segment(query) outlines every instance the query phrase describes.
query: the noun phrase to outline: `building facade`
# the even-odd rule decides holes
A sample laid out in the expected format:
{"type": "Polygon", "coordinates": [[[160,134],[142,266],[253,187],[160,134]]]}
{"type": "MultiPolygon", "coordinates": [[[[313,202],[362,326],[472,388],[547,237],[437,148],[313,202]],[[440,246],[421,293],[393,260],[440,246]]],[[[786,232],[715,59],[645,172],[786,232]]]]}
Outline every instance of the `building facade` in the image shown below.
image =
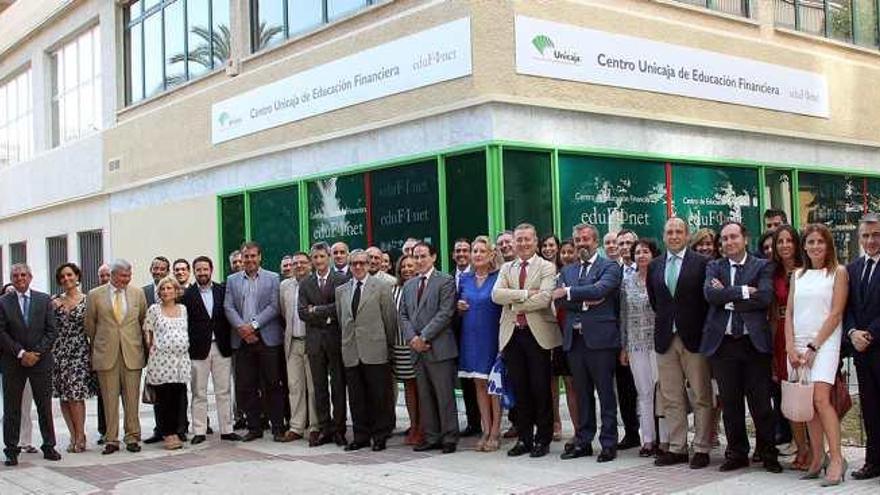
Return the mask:
{"type": "Polygon", "coordinates": [[[658,238],[667,215],[682,215],[694,227],[716,227],[729,217],[743,220],[755,233],[761,229],[761,211],[770,207],[786,210],[794,223],[825,222],[832,226],[845,259],[858,254],[854,230],[861,213],[880,209],[880,10],[877,0],[593,0],[544,2],[488,0],[142,0],[133,2],[51,0],[13,3],[0,13],[0,104],[0,141],[0,253],[5,281],[12,262],[25,259],[35,268],[35,285],[50,288],[54,266],[67,259],[91,265],[117,255],[134,262],[136,279],[148,280],[148,263],[154,255],[189,258],[206,253],[218,261],[247,238],[264,244],[264,266],[277,267],[280,257],[318,240],[345,239],[354,247],[377,245],[394,253],[407,237],[425,238],[439,245],[446,267],[455,238],[496,233],[521,221],[532,221],[542,233],[567,237],[573,224],[586,220],[604,231],[627,228],[658,238]]]}

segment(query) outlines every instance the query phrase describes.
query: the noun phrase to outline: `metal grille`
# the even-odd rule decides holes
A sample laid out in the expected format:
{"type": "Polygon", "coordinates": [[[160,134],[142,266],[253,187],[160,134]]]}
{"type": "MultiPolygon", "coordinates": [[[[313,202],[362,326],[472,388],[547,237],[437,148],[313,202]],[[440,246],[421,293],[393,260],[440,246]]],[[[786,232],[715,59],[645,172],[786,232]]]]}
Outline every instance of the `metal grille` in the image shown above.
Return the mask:
{"type": "Polygon", "coordinates": [[[95,230],[93,231],[78,232],[80,266],[82,271],[81,280],[81,288],[83,292],[87,292],[93,288],[99,285],[97,273],[100,266],[103,262],[103,253],[102,230],[95,230]]]}
{"type": "Polygon", "coordinates": [[[20,263],[27,263],[27,246],[26,242],[20,242],[18,243],[13,243],[9,245],[9,256],[10,266],[20,263]]]}
{"type": "Polygon", "coordinates": [[[48,285],[51,294],[57,294],[61,292],[60,288],[55,277],[55,270],[62,264],[68,262],[68,249],[67,234],[58,236],[46,238],[47,247],[48,265],[47,275],[48,279],[48,285]]]}

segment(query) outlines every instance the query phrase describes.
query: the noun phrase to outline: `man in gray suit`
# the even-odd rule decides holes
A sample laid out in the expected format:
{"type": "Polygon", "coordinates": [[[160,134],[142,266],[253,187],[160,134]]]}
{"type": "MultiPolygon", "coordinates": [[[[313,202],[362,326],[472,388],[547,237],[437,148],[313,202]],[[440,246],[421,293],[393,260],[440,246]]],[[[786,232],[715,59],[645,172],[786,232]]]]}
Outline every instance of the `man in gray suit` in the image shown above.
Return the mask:
{"type": "Polygon", "coordinates": [[[398,327],[396,309],[392,294],[392,285],[368,273],[369,256],[363,250],[354,250],[350,256],[351,280],[336,288],[335,304],[341,331],[342,345],[341,349],[349,398],[349,406],[352,412],[354,439],[344,450],[351,451],[369,446],[372,438],[372,451],[385,450],[387,438],[391,435],[394,424],[394,414],[391,396],[392,380],[389,349],[395,342],[398,327]]]}
{"type": "Polygon", "coordinates": [[[0,297],[0,366],[2,366],[4,414],[3,419],[3,433],[5,444],[6,466],[14,466],[18,464],[21,404],[25,384],[30,381],[37,410],[43,442],[42,447],[45,459],[55,461],[60,460],[62,456],[54,449],[56,443],[51,403],[52,393],[52,372],[54,365],[52,350],[57,334],[54,311],[48,295],[29,289],[32,278],[31,269],[26,264],[16,264],[11,267],[12,282],[15,290],[0,297]]]}
{"type": "Polygon", "coordinates": [[[418,242],[413,249],[413,255],[419,275],[407,281],[403,288],[403,293],[399,311],[405,339],[415,354],[417,381],[422,424],[425,432],[425,441],[415,447],[415,452],[442,448],[443,453],[455,452],[459,435],[458,421],[454,391],[457,369],[458,349],[452,327],[452,319],[455,307],[455,282],[452,276],[438,272],[434,267],[437,256],[436,248],[425,242],[418,242]]]}
{"type": "Polygon", "coordinates": [[[241,441],[251,441],[263,436],[261,424],[261,397],[266,403],[274,440],[278,442],[289,442],[293,438],[287,435],[283,424],[284,406],[281,365],[283,357],[284,324],[279,307],[280,280],[278,274],[261,268],[261,247],[255,242],[247,242],[242,247],[243,270],[227,277],[224,309],[232,330],[231,343],[236,355],[235,372],[237,401],[245,412],[249,431],[241,441]]]}

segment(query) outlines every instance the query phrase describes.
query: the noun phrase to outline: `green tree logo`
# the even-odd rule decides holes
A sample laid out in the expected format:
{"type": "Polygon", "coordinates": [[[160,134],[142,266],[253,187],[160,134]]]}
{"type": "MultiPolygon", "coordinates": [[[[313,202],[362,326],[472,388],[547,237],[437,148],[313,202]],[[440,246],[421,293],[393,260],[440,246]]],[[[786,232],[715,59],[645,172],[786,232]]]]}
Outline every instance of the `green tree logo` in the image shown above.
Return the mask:
{"type": "Polygon", "coordinates": [[[554,48],[554,44],[552,40],[546,35],[541,34],[536,36],[532,39],[532,44],[538,51],[543,56],[545,51],[548,48],[554,48]]]}
{"type": "Polygon", "coordinates": [[[219,115],[218,120],[221,126],[225,126],[229,120],[230,119],[230,115],[226,112],[224,111],[219,115]]]}

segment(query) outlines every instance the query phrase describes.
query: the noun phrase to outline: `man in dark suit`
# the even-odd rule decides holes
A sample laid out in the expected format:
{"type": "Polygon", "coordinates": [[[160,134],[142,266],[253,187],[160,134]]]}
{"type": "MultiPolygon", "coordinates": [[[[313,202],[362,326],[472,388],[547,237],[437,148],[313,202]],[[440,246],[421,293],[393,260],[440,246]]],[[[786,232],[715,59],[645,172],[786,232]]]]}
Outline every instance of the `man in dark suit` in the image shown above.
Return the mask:
{"type": "MultiPolygon", "coordinates": [[[[346,403],[345,374],[341,351],[341,337],[335,301],[336,288],[347,281],[346,275],[330,269],[330,253],[326,243],[320,242],[312,246],[310,254],[314,272],[300,283],[297,310],[300,318],[306,325],[305,346],[314,385],[318,430],[310,433],[309,446],[316,446],[334,442],[340,446],[346,446],[346,403]]],[[[346,246],[345,251],[346,264],[348,259],[348,251],[346,246]]]]}
{"type": "Polygon", "coordinates": [[[283,345],[284,327],[279,307],[280,281],[278,274],[261,268],[262,257],[260,245],[255,242],[247,242],[242,247],[243,270],[228,277],[224,299],[224,310],[231,327],[231,345],[236,355],[235,369],[237,398],[246,415],[249,431],[241,440],[250,441],[263,437],[261,400],[265,402],[270,421],[274,442],[288,442],[292,440],[286,433],[283,419],[284,401],[282,382],[283,345]]]}
{"type": "Polygon", "coordinates": [[[619,290],[623,274],[619,263],[598,256],[599,232],[593,225],[579,224],[573,229],[573,240],[579,252],[580,262],[571,264],[563,268],[559,281],[560,286],[552,294],[567,309],[563,341],[563,348],[567,355],[578,397],[579,422],[573,447],[562,454],[561,459],[572,459],[592,455],[592,442],[597,430],[595,396],[598,392],[601,412],[601,431],[599,437],[602,450],[596,461],[607,462],[616,458],[618,445],[617,408],[614,379],[621,343],[621,338],[618,323],[619,290]]]}
{"type": "MultiPolygon", "coordinates": [[[[147,308],[159,301],[157,285],[159,281],[170,273],[171,263],[169,259],[163,256],[155,256],[151,262],[150,267],[150,272],[153,282],[142,287],[146,300],[147,308]]],[[[154,427],[152,436],[143,441],[146,444],[152,444],[160,442],[164,439],[159,426],[159,416],[155,404],[153,405],[154,417],[154,427]]],[[[183,407],[184,421],[177,423],[183,426],[186,422],[185,418],[186,416],[186,400],[181,403],[183,407]]],[[[181,440],[185,441],[186,430],[183,430],[181,440]]]]}
{"type": "Polygon", "coordinates": [[[332,245],[330,252],[333,262],[332,271],[347,280],[351,277],[349,263],[349,247],[345,242],[339,241],[332,245]]]}
{"type": "Polygon", "coordinates": [[[674,217],[667,220],[664,229],[664,243],[667,249],[665,255],[655,258],[649,265],[647,275],[647,291],[655,316],[654,340],[663,410],[669,434],[669,449],[658,455],[654,465],[664,466],[688,462],[688,396],[686,382],[690,386],[695,400],[691,405],[695,422],[694,455],[690,460],[690,468],[697,469],[708,466],[711,447],[711,430],[713,417],[712,402],[711,370],[707,359],[699,351],[708,305],[703,293],[703,286],[708,259],[688,248],[688,224],[681,218],[674,217]]]}
{"type": "Polygon", "coordinates": [[[192,445],[200,444],[206,440],[208,420],[207,409],[207,389],[209,375],[213,381],[219,427],[222,440],[240,441],[240,436],[233,431],[231,393],[232,352],[229,322],[226,317],[223,306],[225,291],[225,287],[212,281],[213,263],[211,259],[205,256],[199,256],[193,260],[192,266],[195,273],[196,283],[191,285],[183,294],[183,303],[187,309],[189,341],[189,353],[192,364],[192,414],[193,432],[192,445]]]}
{"type": "Polygon", "coordinates": [[[41,447],[46,460],[59,461],[62,457],[55,449],[56,440],[52,415],[52,372],[54,365],[52,350],[57,334],[54,310],[48,295],[29,289],[33,274],[26,264],[14,264],[11,269],[12,282],[15,290],[0,297],[0,364],[2,371],[4,411],[3,429],[7,467],[18,465],[22,395],[26,382],[30,382],[37,411],[43,442],[41,447]]]}
{"type": "Polygon", "coordinates": [[[880,215],[869,213],[861,219],[859,227],[859,238],[864,254],[847,266],[850,287],[844,326],[849,342],[852,346],[857,374],[862,417],[867,437],[865,463],[860,469],[851,473],[854,479],[868,479],[880,476],[880,426],[875,422],[880,416],[880,270],[876,267],[880,261],[880,215]]]}
{"type": "Polygon", "coordinates": [[[404,285],[399,311],[404,338],[414,352],[421,420],[425,435],[425,442],[414,447],[415,452],[442,448],[442,453],[454,453],[457,447],[459,432],[454,388],[457,372],[458,349],[451,324],[455,308],[455,285],[454,278],[435,269],[437,253],[433,245],[420,241],[413,248],[413,257],[416,263],[417,277],[412,278],[404,285]]]}
{"type": "Polygon", "coordinates": [[[762,458],[764,467],[768,472],[781,473],[782,468],[777,459],[778,452],[774,444],[775,421],[771,406],[771,376],[772,338],[768,317],[768,308],[773,296],[772,276],[774,267],[771,262],[748,255],[746,250],[748,234],[744,226],[737,221],[727,221],[722,226],[719,234],[724,257],[708,263],[704,284],[704,294],[709,304],[709,308],[699,351],[708,357],[713,375],[718,383],[723,411],[723,418],[728,445],[721,471],[729,471],[749,466],[749,447],[745,418],[744,402],[746,398],[755,423],[757,444],[763,446],[762,458]]]}
{"type": "Polygon", "coordinates": [[[342,346],[341,351],[345,367],[346,381],[352,414],[354,438],[345,448],[349,452],[369,446],[372,439],[372,451],[385,451],[387,438],[391,436],[395,419],[391,394],[392,390],[391,349],[397,338],[398,328],[397,310],[392,295],[392,284],[368,273],[369,255],[363,250],[354,250],[350,256],[351,279],[336,289],[335,304],[341,331],[342,346]]]}

